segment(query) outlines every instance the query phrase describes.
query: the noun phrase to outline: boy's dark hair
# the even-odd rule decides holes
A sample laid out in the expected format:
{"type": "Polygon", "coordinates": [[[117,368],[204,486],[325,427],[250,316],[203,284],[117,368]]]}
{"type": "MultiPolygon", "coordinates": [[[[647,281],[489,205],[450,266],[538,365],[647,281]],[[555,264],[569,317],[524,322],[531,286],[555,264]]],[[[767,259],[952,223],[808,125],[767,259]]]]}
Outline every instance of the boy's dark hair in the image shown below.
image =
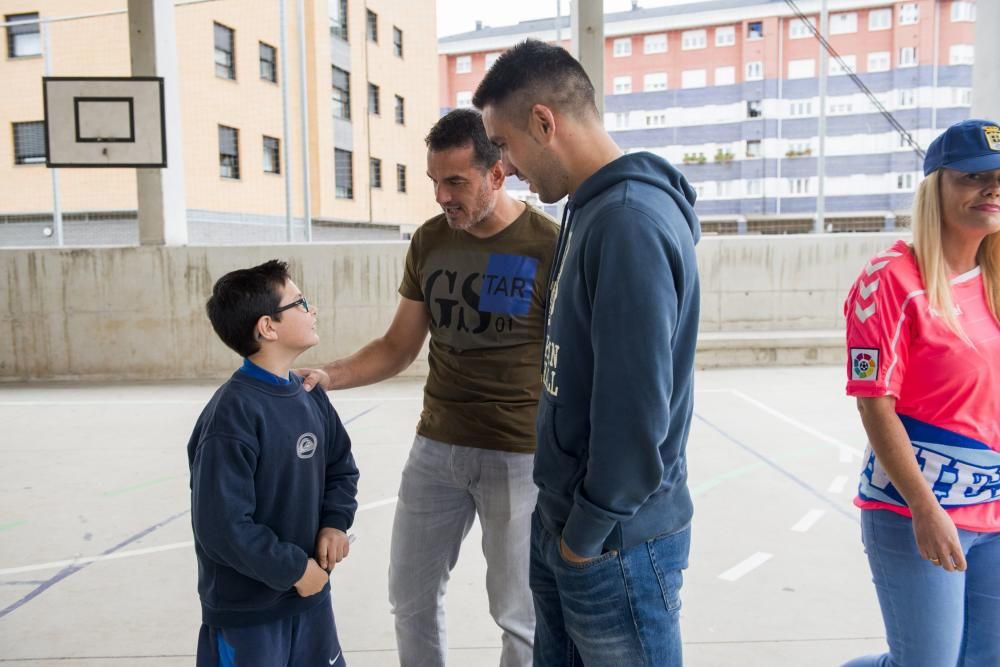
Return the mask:
{"type": "Polygon", "coordinates": [[[489,140],[480,114],[476,109],[454,109],[438,120],[425,138],[426,145],[432,151],[440,151],[455,148],[461,148],[471,144],[474,149],[474,162],[484,170],[490,169],[501,157],[500,149],[489,140]]]}
{"type": "Polygon", "coordinates": [[[519,127],[525,127],[531,105],[542,104],[566,114],[580,118],[588,116],[600,117],[595,100],[595,90],[582,65],[563,48],[532,39],[528,39],[516,45],[498,57],[479,85],[473,98],[473,105],[481,110],[488,105],[496,107],[508,105],[505,115],[519,127]]]}
{"type": "Polygon", "coordinates": [[[287,263],[274,259],[252,268],[235,270],[222,276],[213,287],[213,292],[206,305],[207,313],[214,330],[224,343],[243,357],[248,357],[261,349],[254,330],[260,317],[267,315],[280,322],[281,314],[275,312],[280,305],[282,288],[289,279],[287,263]]]}

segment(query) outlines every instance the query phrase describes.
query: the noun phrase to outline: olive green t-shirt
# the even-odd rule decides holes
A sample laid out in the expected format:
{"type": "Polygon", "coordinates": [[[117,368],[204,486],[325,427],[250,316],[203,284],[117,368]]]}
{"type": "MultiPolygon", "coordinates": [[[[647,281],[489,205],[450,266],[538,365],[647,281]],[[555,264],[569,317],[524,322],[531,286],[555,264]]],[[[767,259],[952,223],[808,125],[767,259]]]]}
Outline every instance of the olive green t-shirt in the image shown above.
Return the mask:
{"type": "Polygon", "coordinates": [[[452,229],[443,214],[429,220],[412,236],[399,293],[405,298],[425,303],[430,319],[429,373],[424,393],[424,405],[417,431],[420,435],[449,444],[516,452],[535,451],[535,422],[541,382],[541,361],[545,296],[558,227],[552,219],[529,205],[515,221],[491,238],[479,239],[464,231],[452,229]]]}

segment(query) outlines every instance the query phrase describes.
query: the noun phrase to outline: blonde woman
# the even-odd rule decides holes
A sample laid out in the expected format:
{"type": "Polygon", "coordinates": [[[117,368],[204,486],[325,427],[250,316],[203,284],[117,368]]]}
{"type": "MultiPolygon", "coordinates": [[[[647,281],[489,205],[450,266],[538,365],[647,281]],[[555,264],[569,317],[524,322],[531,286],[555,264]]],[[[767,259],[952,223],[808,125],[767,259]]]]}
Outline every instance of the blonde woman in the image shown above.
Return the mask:
{"type": "Polygon", "coordinates": [[[929,145],[924,164],[924,176],[913,204],[913,246],[901,241],[874,257],[865,267],[847,298],[848,395],[855,396],[869,443],[855,503],[862,511],[862,535],[886,628],[889,653],[852,660],[847,667],[939,667],[1000,665],[1000,123],[969,119],[951,127],[929,145]]]}

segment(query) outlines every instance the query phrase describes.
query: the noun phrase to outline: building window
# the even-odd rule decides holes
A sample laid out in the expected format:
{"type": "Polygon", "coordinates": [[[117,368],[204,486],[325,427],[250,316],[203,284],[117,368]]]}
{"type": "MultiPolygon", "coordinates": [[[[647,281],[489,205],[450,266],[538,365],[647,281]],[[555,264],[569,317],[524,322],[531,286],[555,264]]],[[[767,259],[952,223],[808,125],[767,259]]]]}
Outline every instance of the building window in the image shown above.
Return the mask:
{"type": "Polygon", "coordinates": [[[44,163],[46,159],[45,125],[44,121],[13,123],[13,131],[15,164],[31,164],[44,163]]]}
{"type": "Polygon", "coordinates": [[[218,125],[219,145],[220,176],[224,178],[235,179],[240,179],[239,164],[238,135],[238,130],[227,126],[218,125]]]}
{"type": "Polygon", "coordinates": [[[682,50],[705,49],[707,45],[707,32],[702,28],[697,30],[687,30],[682,33],[682,50]]]}
{"type": "Polygon", "coordinates": [[[916,3],[905,3],[900,6],[899,17],[899,21],[900,25],[911,25],[919,22],[919,5],[916,3]]]}
{"type": "Polygon", "coordinates": [[[370,10],[366,10],[366,32],[368,41],[378,44],[378,15],[370,10]]]}
{"type": "Polygon", "coordinates": [[[329,4],[329,9],[331,13],[330,20],[331,35],[348,42],[348,24],[347,19],[348,15],[347,6],[347,0],[332,0],[329,4]]]}
{"type": "Polygon", "coordinates": [[[869,31],[876,31],[887,30],[892,27],[892,8],[885,8],[883,9],[874,9],[869,11],[868,17],[869,21],[868,26],[869,31]]]}
{"type": "Polygon", "coordinates": [[[395,97],[394,116],[396,124],[403,125],[405,124],[405,103],[404,98],[396,94],[395,97]]]}
{"type": "Polygon", "coordinates": [[[913,108],[917,106],[917,91],[914,89],[899,89],[897,92],[897,108],[913,108]]]}
{"type": "Polygon", "coordinates": [[[707,86],[706,75],[706,70],[702,69],[697,70],[686,70],[682,71],[682,88],[697,88],[707,86]]]}
{"type": "Polygon", "coordinates": [[[831,115],[843,115],[850,114],[854,112],[853,102],[848,98],[833,98],[828,104],[828,113],[831,115]]]}
{"type": "Polygon", "coordinates": [[[755,22],[751,22],[747,24],[747,39],[752,40],[763,39],[763,24],[759,21],[755,22]]]}
{"type": "Polygon", "coordinates": [[[896,188],[899,191],[910,191],[914,190],[915,177],[913,173],[903,173],[897,175],[896,188]]]}
{"type": "Polygon", "coordinates": [[[845,13],[830,14],[830,34],[845,34],[857,32],[857,12],[845,12],[845,13]]]}
{"type": "Polygon", "coordinates": [[[762,144],[760,140],[746,140],[746,158],[751,159],[760,158],[762,154],[762,144]]]}
{"type": "Polygon", "coordinates": [[[215,22],[214,27],[214,38],[215,72],[217,77],[233,80],[235,80],[234,39],[234,30],[215,22]]]}
{"type": "Polygon", "coordinates": [[[667,73],[663,72],[657,72],[644,75],[644,92],[650,92],[661,91],[667,89],[667,73]]]}
{"type": "Polygon", "coordinates": [[[395,56],[402,58],[403,56],[403,34],[402,30],[394,26],[393,29],[393,51],[395,56]]]}
{"type": "Polygon", "coordinates": [[[763,186],[762,179],[748,179],[744,181],[745,187],[745,194],[748,196],[760,196],[763,192],[763,186]]]}
{"type": "Polygon", "coordinates": [[[811,18],[807,22],[797,18],[791,21],[789,27],[789,39],[800,39],[809,38],[813,36],[810,25],[815,26],[815,20],[811,18]]]}
{"type": "Polygon", "coordinates": [[[502,52],[492,52],[486,54],[484,58],[484,69],[489,70],[500,56],[502,52]]]}
{"type": "Polygon", "coordinates": [[[280,144],[279,139],[271,137],[263,136],[263,170],[265,173],[280,174],[280,144]]]}
{"type": "Polygon", "coordinates": [[[369,114],[380,115],[380,90],[378,86],[369,82],[368,87],[368,98],[369,114]]]}
{"type": "Polygon", "coordinates": [[[798,79],[815,77],[815,59],[799,59],[797,60],[790,60],[788,64],[788,79],[798,79]]]}
{"type": "Polygon", "coordinates": [[[653,113],[646,113],[644,118],[645,126],[648,127],[666,127],[667,117],[665,112],[655,112],[653,113]]]}
{"type": "Polygon", "coordinates": [[[867,67],[868,73],[877,72],[889,71],[891,64],[891,57],[889,51],[882,51],[880,52],[873,52],[868,54],[867,67]]]}
{"type": "Polygon", "coordinates": [[[808,194],[812,191],[811,184],[811,178],[807,177],[802,177],[800,178],[791,178],[787,179],[788,194],[795,195],[803,195],[808,194]]]}
{"type": "Polygon", "coordinates": [[[628,94],[632,92],[632,80],[630,76],[621,76],[613,78],[613,94],[617,95],[622,94],[628,94]]]}
{"type": "Polygon", "coordinates": [[[715,28],[715,47],[726,47],[735,45],[736,41],[736,32],[734,26],[724,26],[715,28]]]}
{"type": "Polygon", "coordinates": [[[731,85],[735,83],[735,67],[731,66],[717,67],[714,73],[714,85],[718,86],[727,85],[731,85]]]}
{"type": "Polygon", "coordinates": [[[762,61],[753,61],[746,64],[746,71],[745,80],[750,81],[761,80],[764,78],[762,61]]]}
{"type": "Polygon", "coordinates": [[[792,101],[789,105],[789,116],[792,117],[812,116],[812,103],[810,99],[809,101],[792,101]]]}
{"type": "Polygon", "coordinates": [[[351,120],[350,99],[350,76],[348,72],[333,65],[332,70],[332,89],[331,94],[334,117],[346,120],[351,120]]]}
{"type": "Polygon", "coordinates": [[[953,99],[954,101],[953,106],[971,106],[971,88],[955,88],[953,91],[953,99]]]}
{"type": "Polygon", "coordinates": [[[668,49],[667,34],[653,34],[644,36],[644,53],[647,54],[666,53],[668,49]]]}
{"type": "Polygon", "coordinates": [[[790,158],[808,156],[812,154],[812,146],[811,141],[806,140],[804,141],[793,141],[788,143],[788,148],[785,154],[786,157],[790,158]]]}
{"type": "Polygon", "coordinates": [[[472,101],[473,95],[472,91],[458,91],[456,95],[456,108],[468,108],[472,106],[472,101]]]}
{"type": "Polygon", "coordinates": [[[455,73],[458,74],[467,73],[471,72],[471,56],[466,55],[464,56],[458,56],[455,61],[455,73]]]}
{"type": "Polygon", "coordinates": [[[917,65],[917,47],[904,47],[899,50],[899,56],[897,66],[900,67],[912,67],[917,65]]]}
{"type": "Polygon", "coordinates": [[[260,79],[276,83],[277,77],[276,49],[260,41],[259,46],[260,70],[260,79]]]}
{"type": "Polygon", "coordinates": [[[615,39],[613,43],[613,57],[626,57],[631,56],[632,50],[632,45],[631,38],[621,38],[619,39],[615,39]]]}
{"type": "Polygon", "coordinates": [[[407,193],[406,172],[406,166],[402,164],[396,164],[397,192],[402,193],[407,193]]]}
{"type": "Polygon", "coordinates": [[[748,100],[746,103],[746,112],[748,118],[757,118],[761,117],[763,112],[762,107],[762,100],[748,100]]]}
{"type": "Polygon", "coordinates": [[[976,19],[976,2],[962,1],[957,0],[952,2],[951,7],[951,22],[974,22],[976,19]]]}
{"type": "MultiPolygon", "coordinates": [[[[40,23],[35,22],[22,25],[7,25],[7,52],[9,58],[36,56],[41,54],[40,23]]],[[[40,18],[38,13],[24,13],[5,16],[5,23],[24,23],[30,21],[36,21],[40,18]]]]}
{"type": "Polygon", "coordinates": [[[370,163],[370,182],[372,188],[381,189],[382,187],[382,164],[380,159],[372,157],[369,161],[370,163]]]}
{"type": "Polygon", "coordinates": [[[335,197],[339,199],[353,199],[353,155],[351,151],[335,149],[335,197]]]}
{"type": "Polygon", "coordinates": [[[955,44],[950,47],[949,54],[949,65],[970,65],[974,64],[974,46],[969,44],[955,44]]]}
{"type": "Polygon", "coordinates": [[[855,55],[840,55],[843,66],[836,58],[830,57],[828,60],[828,72],[830,76],[846,75],[857,71],[855,55]]]}

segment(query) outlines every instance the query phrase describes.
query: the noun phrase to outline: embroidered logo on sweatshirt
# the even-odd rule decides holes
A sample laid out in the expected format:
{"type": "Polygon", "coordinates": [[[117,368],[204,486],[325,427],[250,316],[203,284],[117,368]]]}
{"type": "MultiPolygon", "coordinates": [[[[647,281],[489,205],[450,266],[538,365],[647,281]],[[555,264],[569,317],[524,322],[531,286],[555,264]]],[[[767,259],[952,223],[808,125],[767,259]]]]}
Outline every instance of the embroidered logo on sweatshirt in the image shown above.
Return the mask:
{"type": "Polygon", "coordinates": [[[312,433],[307,432],[300,436],[296,444],[296,450],[297,456],[301,459],[310,459],[314,454],[317,447],[317,437],[312,433]]]}

